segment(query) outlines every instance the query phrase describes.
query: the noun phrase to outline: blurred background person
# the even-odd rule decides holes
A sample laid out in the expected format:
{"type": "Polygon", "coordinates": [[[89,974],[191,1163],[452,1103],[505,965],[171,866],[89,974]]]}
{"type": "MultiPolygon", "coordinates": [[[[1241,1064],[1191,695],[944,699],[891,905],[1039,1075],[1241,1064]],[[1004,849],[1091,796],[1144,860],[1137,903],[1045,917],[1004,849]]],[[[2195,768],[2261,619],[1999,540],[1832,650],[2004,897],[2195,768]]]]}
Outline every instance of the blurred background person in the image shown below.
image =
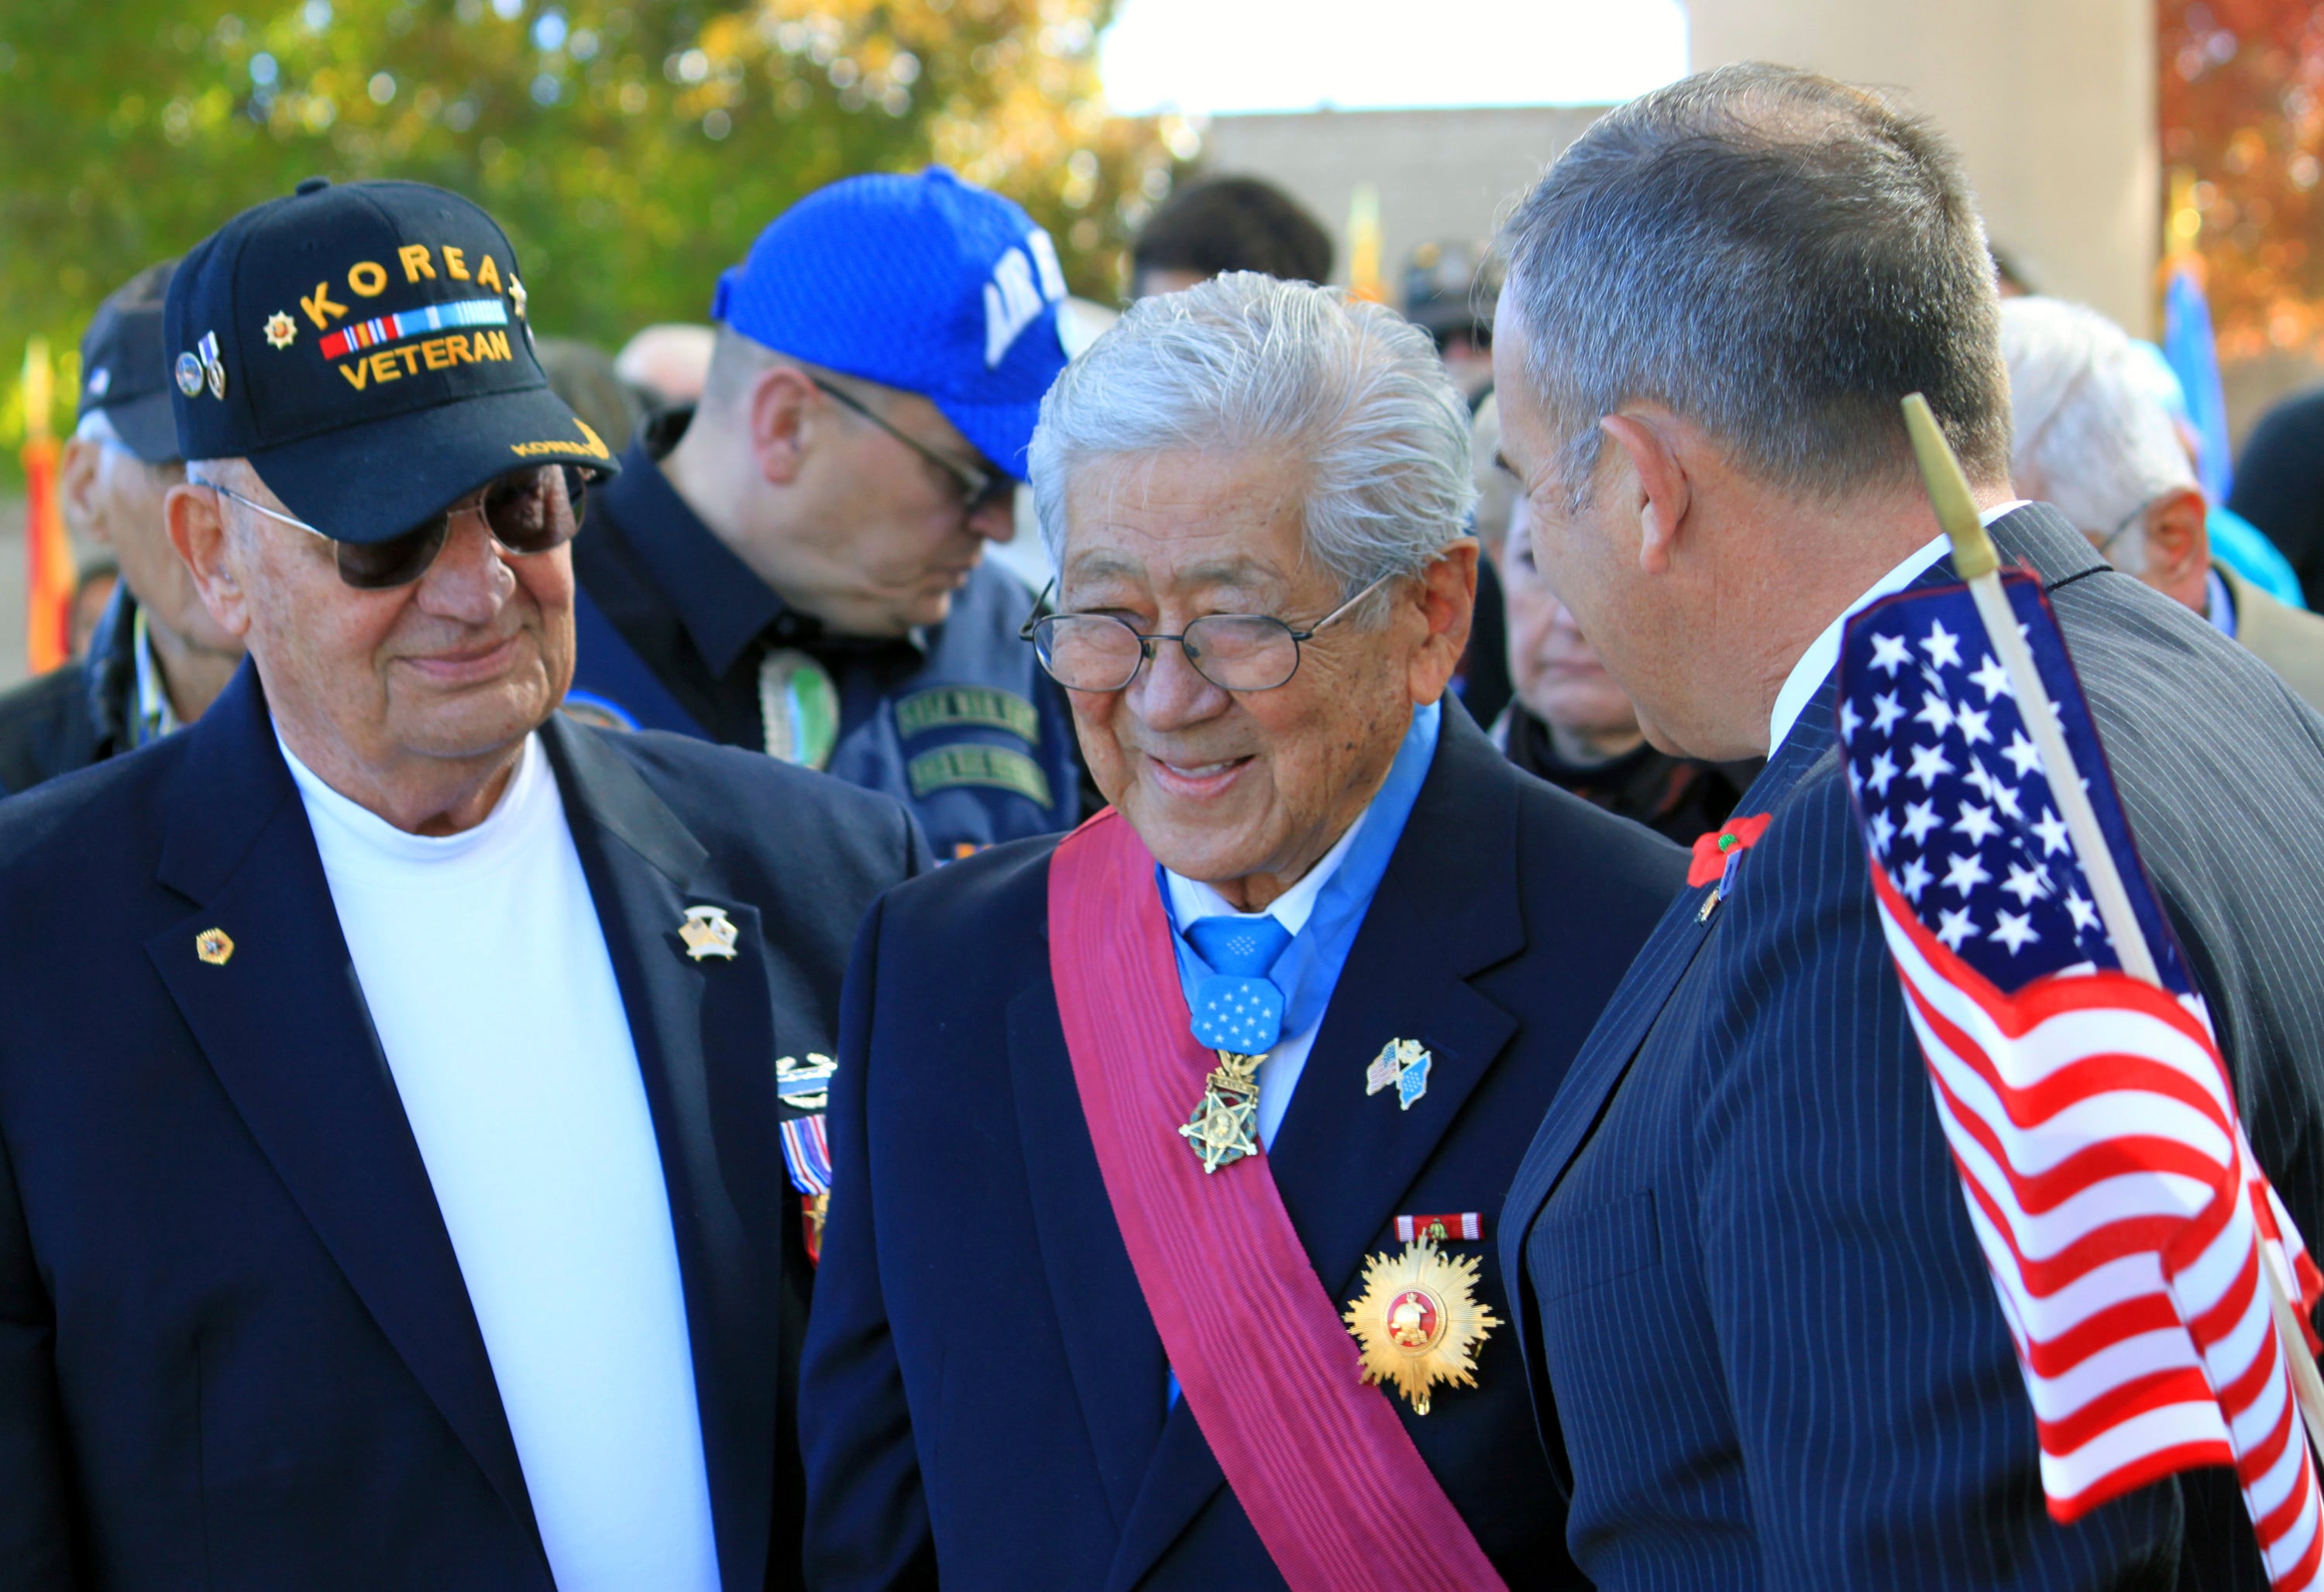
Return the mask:
{"type": "Polygon", "coordinates": [[[82,562],[78,571],[70,604],[69,636],[71,658],[78,661],[85,658],[94,635],[119,585],[118,561],[109,555],[100,555],[82,562]]]}
{"type": "Polygon", "coordinates": [[[711,327],[688,323],[656,323],[635,333],[614,358],[615,372],[648,411],[694,404],[700,400],[715,345],[715,333],[711,327]]]}
{"type": "MultiPolygon", "coordinates": [[[[2282,603],[2301,609],[2308,607],[2296,571],[2264,532],[2209,493],[2205,524],[2212,558],[2226,570],[2233,571],[2282,603]]],[[[2196,424],[2181,376],[2158,344],[2134,337],[2131,341],[2132,372],[2142,391],[2166,411],[2200,484],[2204,471],[2204,445],[2201,428],[2196,424]]]]}
{"type": "Polygon", "coordinates": [[[1412,253],[1406,271],[1405,317],[1429,333],[1456,388],[1474,407],[1492,384],[1490,313],[1501,287],[1501,271],[1497,260],[1483,246],[1457,240],[1421,244],[1412,253]]]}
{"type": "Polygon", "coordinates": [[[1034,594],[983,556],[1014,534],[1017,488],[1041,397],[1065,363],[1056,316],[1065,288],[1049,237],[1014,203],[934,168],[918,176],[853,177],[809,195],[775,219],[715,290],[716,346],[700,405],[655,417],[623,456],[622,474],[593,501],[592,532],[576,543],[578,662],[567,708],[615,726],[667,730],[750,748],[897,796],[919,820],[940,858],[1074,825],[1083,811],[1081,765],[1063,695],[1019,636],[1034,594]]]}
{"type": "Polygon", "coordinates": [[[121,576],[78,660],[0,695],[0,795],[15,792],[144,744],[198,718],[230,679],[243,655],[239,642],[214,621],[167,538],[161,503],[170,489],[184,479],[172,413],[161,319],[174,261],[144,269],[102,303],[82,340],[78,419],[60,460],[60,495],[68,529],[76,541],[106,548],[121,576]]]}
{"type": "Polygon", "coordinates": [[[1492,727],[1493,739],[1519,768],[1685,845],[1726,821],[1763,759],[1724,765],[1662,753],[1647,742],[1632,701],[1605,668],[1572,614],[1551,588],[1534,559],[1527,508],[1520,493],[1508,512],[1501,563],[1508,621],[1508,660],[1516,696],[1492,727]]]}
{"type": "Polygon", "coordinates": [[[1131,244],[1130,299],[1180,290],[1227,271],[1253,271],[1285,280],[1327,283],[1335,261],[1332,235],[1315,217],[1281,189],[1255,177],[1214,177],[1178,189],[1156,210],[1131,244]]]}
{"type": "Polygon", "coordinates": [[[2011,470],[2015,492],[2058,506],[2114,566],[2196,612],[2262,658],[2311,704],[2324,710],[2324,619],[2284,605],[2213,557],[2207,524],[2207,502],[2171,417],[2152,394],[2138,355],[2126,333],[2095,310],[2049,298],[2006,299],[2001,308],[2002,346],[2010,378],[2014,428],[2011,470]]]}
{"type": "Polygon", "coordinates": [[[2254,428],[2237,464],[2227,505],[2263,531],[2293,566],[2310,609],[2324,610],[2324,388],[2289,396],[2269,411],[2254,428]]]}
{"type": "Polygon", "coordinates": [[[1478,492],[1471,529],[1480,547],[1473,621],[1469,642],[1453,682],[1454,694],[1480,725],[1492,725],[1510,703],[1512,688],[1508,662],[1508,636],[1503,584],[1499,569],[1515,495],[1515,479],[1497,464],[1499,446],[1499,410],[1489,391],[1475,409],[1471,424],[1472,478],[1478,492]]]}
{"type": "Polygon", "coordinates": [[[615,359],[594,345],[574,338],[542,336],[535,340],[535,353],[550,389],[586,423],[595,429],[611,450],[625,451],[646,414],[645,404],[621,377],[615,359]]]}

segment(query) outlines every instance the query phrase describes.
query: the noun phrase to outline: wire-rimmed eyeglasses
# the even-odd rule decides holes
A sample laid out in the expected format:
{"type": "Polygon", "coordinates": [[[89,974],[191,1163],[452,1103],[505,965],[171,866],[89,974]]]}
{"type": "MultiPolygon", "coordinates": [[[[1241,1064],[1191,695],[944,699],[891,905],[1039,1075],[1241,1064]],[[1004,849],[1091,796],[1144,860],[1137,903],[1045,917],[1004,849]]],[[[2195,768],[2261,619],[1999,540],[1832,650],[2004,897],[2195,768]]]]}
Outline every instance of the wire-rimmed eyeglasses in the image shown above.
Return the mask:
{"type": "Polygon", "coordinates": [[[2102,536],[2096,533],[2085,532],[2086,537],[2092,544],[2101,557],[2113,562],[2111,548],[2135,525],[2143,524],[2144,519],[2157,499],[2150,498],[2140,502],[2120,520],[2113,529],[2102,536]]]}
{"type": "Polygon", "coordinates": [[[1178,634],[1144,633],[1119,616],[1099,613],[1040,613],[1039,609],[1056,583],[1045,589],[1034,614],[1020,630],[1020,636],[1032,642],[1043,668],[1066,688],[1092,694],[1126,690],[1162,642],[1177,642],[1191,667],[1209,683],[1233,693],[1275,690],[1288,682],[1298,669],[1302,645],[1343,617],[1395,575],[1389,575],[1374,581],[1306,630],[1296,630],[1278,617],[1256,614],[1218,614],[1197,617],[1178,634]]]}
{"type": "Polygon", "coordinates": [[[945,456],[899,428],[861,400],[821,378],[808,378],[816,390],[902,443],[949,476],[960,491],[963,514],[972,516],[990,505],[1013,498],[1016,483],[1009,477],[945,456]]]}

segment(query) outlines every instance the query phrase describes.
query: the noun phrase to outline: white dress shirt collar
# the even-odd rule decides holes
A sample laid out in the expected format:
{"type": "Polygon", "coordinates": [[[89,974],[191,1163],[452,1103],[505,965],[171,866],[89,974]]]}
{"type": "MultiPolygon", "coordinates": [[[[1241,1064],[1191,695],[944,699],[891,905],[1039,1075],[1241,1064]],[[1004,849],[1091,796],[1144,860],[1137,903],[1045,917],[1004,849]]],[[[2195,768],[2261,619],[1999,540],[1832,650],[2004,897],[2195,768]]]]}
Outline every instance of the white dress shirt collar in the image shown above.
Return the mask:
{"type": "MultiPolygon", "coordinates": [[[[1904,558],[1850,604],[1813,640],[1794,664],[1776,698],[1771,713],[1768,749],[1771,757],[1782,747],[1808,704],[1838,663],[1841,634],[1847,620],[1873,602],[1909,587],[1949,551],[1946,537],[1941,533],[1904,558]]],[[[1989,527],[2002,517],[2027,505],[2027,500],[2013,500],[1980,513],[1981,522],[1989,527]]]]}
{"type": "Polygon", "coordinates": [[[1371,810],[1369,803],[1333,847],[1294,884],[1259,914],[1243,913],[1210,885],[1163,869],[1171,918],[1182,933],[1187,925],[1213,916],[1271,916],[1295,936],[1304,929],[1323,888],[1338,869],[1371,810]]]}

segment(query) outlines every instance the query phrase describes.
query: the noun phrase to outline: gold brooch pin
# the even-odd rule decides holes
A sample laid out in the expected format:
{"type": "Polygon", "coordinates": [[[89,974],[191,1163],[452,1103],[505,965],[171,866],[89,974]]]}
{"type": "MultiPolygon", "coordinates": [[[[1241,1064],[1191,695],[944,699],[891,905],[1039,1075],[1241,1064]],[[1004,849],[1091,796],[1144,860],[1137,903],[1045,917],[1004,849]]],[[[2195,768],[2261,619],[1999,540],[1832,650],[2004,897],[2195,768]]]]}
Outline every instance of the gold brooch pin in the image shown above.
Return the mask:
{"type": "Polygon", "coordinates": [[[1447,1258],[1430,1241],[1408,1242],[1400,1254],[1379,1253],[1366,1259],[1365,1292],[1342,1315],[1360,1348],[1364,1381],[1373,1385],[1390,1384],[1422,1417],[1431,1411],[1431,1390],[1437,1382],[1474,1386],[1475,1350],[1499,1321],[1474,1296],[1480,1257],[1447,1258]]]}
{"type": "Polygon", "coordinates": [[[699,962],[711,957],[732,959],[735,956],[739,932],[724,909],[715,906],[688,906],[678,931],[689,959],[699,962]]]}
{"type": "Polygon", "coordinates": [[[194,939],[198,957],[203,963],[215,966],[224,966],[229,960],[235,949],[234,940],[221,928],[214,927],[201,932],[194,939]]]}

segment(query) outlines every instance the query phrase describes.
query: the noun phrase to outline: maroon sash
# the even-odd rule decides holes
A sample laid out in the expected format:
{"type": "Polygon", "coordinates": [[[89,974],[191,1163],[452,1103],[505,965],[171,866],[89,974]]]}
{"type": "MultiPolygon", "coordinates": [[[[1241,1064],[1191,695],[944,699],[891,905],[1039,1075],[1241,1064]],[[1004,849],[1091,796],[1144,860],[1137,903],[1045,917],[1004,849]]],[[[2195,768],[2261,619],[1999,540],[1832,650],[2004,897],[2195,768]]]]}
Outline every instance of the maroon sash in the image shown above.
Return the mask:
{"type": "Polygon", "coordinates": [[[1152,858],[1132,828],[1110,809],[1065,839],[1052,860],[1048,888],[1051,968],[1061,1022],[1106,1190],[1148,1305],[1192,1413],[1265,1548],[1295,1592],[1372,1592],[1407,1586],[1500,1589],[1502,1581],[1415,1447],[1385,1393],[1361,1383],[1360,1355],[1294,1229],[1262,1152],[1208,1174],[1177,1129],[1201,1096],[1216,1056],[1193,1038],[1152,858]]]}

